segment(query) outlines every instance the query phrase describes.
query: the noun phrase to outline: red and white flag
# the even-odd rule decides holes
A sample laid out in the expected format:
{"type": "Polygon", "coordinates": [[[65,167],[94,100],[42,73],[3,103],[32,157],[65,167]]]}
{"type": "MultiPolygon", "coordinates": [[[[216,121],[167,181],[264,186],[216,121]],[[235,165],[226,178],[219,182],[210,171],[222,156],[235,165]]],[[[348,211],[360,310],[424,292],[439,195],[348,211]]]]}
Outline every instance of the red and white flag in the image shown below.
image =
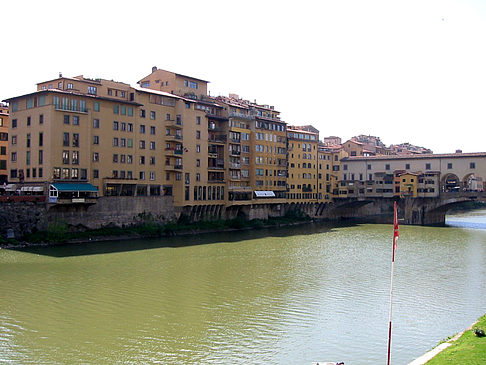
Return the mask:
{"type": "Polygon", "coordinates": [[[392,260],[394,263],[395,253],[395,252],[397,248],[397,242],[399,235],[399,228],[397,212],[397,204],[398,203],[394,202],[394,225],[393,244],[393,251],[392,260]]]}

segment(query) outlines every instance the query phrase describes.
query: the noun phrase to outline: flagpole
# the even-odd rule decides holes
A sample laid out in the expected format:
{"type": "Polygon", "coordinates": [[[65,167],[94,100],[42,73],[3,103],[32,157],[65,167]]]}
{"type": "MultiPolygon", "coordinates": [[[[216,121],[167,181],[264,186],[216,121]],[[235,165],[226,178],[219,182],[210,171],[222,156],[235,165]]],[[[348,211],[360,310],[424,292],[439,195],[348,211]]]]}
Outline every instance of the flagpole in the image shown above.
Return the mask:
{"type": "Polygon", "coordinates": [[[391,345],[392,323],[393,298],[393,283],[394,273],[395,253],[397,245],[397,241],[399,234],[398,220],[397,211],[397,204],[395,200],[394,205],[394,225],[393,244],[392,259],[391,272],[390,295],[390,305],[389,318],[388,341],[388,348],[387,361],[387,365],[390,365],[391,345]]]}

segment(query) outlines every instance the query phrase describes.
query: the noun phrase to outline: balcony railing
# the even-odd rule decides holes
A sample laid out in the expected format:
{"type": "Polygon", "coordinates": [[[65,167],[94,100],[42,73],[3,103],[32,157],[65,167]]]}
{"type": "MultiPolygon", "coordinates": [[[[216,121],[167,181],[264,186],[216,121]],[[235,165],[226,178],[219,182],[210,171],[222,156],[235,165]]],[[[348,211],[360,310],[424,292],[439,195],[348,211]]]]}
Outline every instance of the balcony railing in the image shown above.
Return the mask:
{"type": "Polygon", "coordinates": [[[64,106],[60,104],[54,104],[55,109],[61,111],[65,111],[83,113],[88,113],[88,109],[86,107],[82,108],[81,108],[78,106],[73,108],[71,105],[64,106]]]}

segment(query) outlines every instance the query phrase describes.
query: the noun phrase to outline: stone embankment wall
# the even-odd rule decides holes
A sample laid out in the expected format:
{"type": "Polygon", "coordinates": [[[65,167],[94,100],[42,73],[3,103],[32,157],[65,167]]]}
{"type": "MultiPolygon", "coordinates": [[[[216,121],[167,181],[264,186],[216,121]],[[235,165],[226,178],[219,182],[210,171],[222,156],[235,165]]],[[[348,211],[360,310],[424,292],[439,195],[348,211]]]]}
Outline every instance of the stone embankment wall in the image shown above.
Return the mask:
{"type": "Polygon", "coordinates": [[[95,229],[109,226],[122,227],[150,220],[161,223],[177,220],[181,212],[179,208],[174,207],[171,197],[103,197],[98,199],[96,204],[90,205],[79,204],[61,205],[51,205],[47,203],[22,202],[16,203],[1,203],[0,208],[0,235],[5,238],[9,230],[13,230],[15,237],[20,238],[27,234],[39,231],[46,231],[51,223],[60,222],[65,223],[74,228],[87,229],[95,229]]]}
{"type": "Polygon", "coordinates": [[[173,206],[172,197],[102,197],[98,199],[97,203],[89,206],[80,204],[64,205],[55,205],[50,207],[48,213],[48,223],[63,222],[71,226],[82,226],[91,229],[95,229],[108,226],[121,227],[138,223],[145,220],[152,220],[159,223],[165,223],[175,220],[179,217],[181,210],[173,206]]]}
{"type": "Polygon", "coordinates": [[[2,237],[6,237],[9,230],[17,237],[21,237],[26,234],[38,231],[44,231],[48,229],[47,208],[47,203],[29,202],[25,202],[17,203],[12,202],[8,203],[1,203],[0,208],[0,234],[2,237]]]}

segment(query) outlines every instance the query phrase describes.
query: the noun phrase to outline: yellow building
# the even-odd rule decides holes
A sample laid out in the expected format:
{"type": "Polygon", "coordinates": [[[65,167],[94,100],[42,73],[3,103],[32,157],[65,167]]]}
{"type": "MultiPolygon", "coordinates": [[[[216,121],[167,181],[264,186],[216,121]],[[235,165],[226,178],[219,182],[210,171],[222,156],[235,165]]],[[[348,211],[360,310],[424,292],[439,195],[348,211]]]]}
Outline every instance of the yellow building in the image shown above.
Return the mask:
{"type": "Polygon", "coordinates": [[[8,106],[0,103],[0,185],[2,185],[8,181],[7,160],[8,162],[8,137],[9,119],[8,106]]]}
{"type": "Polygon", "coordinates": [[[410,196],[414,198],[418,197],[417,196],[417,191],[419,176],[421,174],[409,172],[404,173],[399,175],[400,179],[400,197],[410,196]]]}
{"type": "Polygon", "coordinates": [[[319,134],[301,127],[290,126],[287,128],[288,148],[288,179],[287,184],[288,188],[287,199],[290,202],[318,202],[320,192],[318,178],[322,173],[319,169],[319,161],[322,168],[322,162],[318,160],[318,150],[319,134]]]}

